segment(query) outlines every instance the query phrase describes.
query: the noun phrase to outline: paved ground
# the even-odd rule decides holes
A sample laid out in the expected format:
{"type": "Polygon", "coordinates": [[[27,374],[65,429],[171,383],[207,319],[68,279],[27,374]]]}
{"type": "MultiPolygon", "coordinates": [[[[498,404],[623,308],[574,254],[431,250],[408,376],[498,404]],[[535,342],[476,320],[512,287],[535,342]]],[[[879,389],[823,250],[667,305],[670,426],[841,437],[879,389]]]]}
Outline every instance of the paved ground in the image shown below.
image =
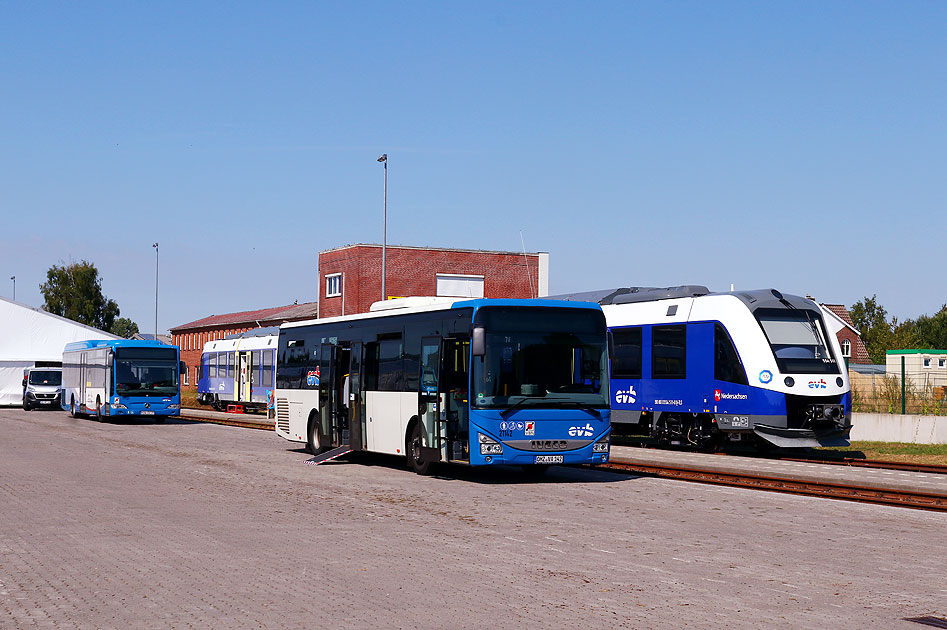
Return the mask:
{"type": "Polygon", "coordinates": [[[423,478],[406,472],[399,461],[380,457],[314,467],[305,465],[306,454],[268,432],[198,423],[101,423],[71,419],[62,413],[0,409],[0,627],[119,628],[552,627],[923,628],[905,617],[947,617],[944,540],[947,515],[571,469],[555,470],[542,482],[531,482],[508,468],[479,471],[452,467],[442,476],[423,478]]]}

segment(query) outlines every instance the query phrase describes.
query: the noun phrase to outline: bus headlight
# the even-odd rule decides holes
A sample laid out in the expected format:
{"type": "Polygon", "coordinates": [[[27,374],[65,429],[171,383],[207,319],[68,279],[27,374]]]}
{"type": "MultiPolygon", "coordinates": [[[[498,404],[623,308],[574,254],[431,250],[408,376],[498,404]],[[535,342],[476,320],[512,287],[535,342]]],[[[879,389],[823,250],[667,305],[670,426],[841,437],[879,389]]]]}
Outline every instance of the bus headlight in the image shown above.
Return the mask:
{"type": "Polygon", "coordinates": [[[171,404],[167,406],[167,409],[176,410],[176,409],[180,409],[180,404],[171,404]]]}
{"type": "Polygon", "coordinates": [[[593,444],[593,453],[609,453],[609,437],[607,436],[602,438],[593,444]]]}
{"type": "Polygon", "coordinates": [[[112,406],[113,409],[118,409],[127,410],[127,406],[123,404],[117,403],[113,403],[112,406]]]}
{"type": "Polygon", "coordinates": [[[502,445],[491,438],[480,433],[478,433],[478,438],[480,445],[480,451],[482,455],[498,455],[503,453],[502,445]]]}

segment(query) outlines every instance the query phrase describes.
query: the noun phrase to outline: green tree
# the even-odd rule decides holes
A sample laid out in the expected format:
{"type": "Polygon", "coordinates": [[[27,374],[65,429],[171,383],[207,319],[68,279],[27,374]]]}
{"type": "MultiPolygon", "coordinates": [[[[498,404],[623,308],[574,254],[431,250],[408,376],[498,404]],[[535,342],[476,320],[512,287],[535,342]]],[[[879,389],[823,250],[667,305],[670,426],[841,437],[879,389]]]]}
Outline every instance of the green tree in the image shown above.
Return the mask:
{"type": "Polygon", "coordinates": [[[127,318],[121,317],[115,320],[109,332],[115,335],[128,339],[134,335],[139,333],[139,329],[138,324],[127,318]]]}
{"type": "Polygon", "coordinates": [[[45,300],[44,309],[48,312],[91,326],[107,331],[111,330],[120,311],[116,302],[103,295],[98,269],[91,263],[84,260],[80,262],[62,266],[54,265],[47,271],[47,281],[39,286],[45,300]]]}
{"type": "Polygon", "coordinates": [[[945,305],[933,316],[922,315],[913,323],[916,330],[917,343],[915,347],[938,349],[947,349],[947,305],[945,305]]]}
{"type": "Polygon", "coordinates": [[[873,294],[871,298],[866,297],[853,305],[849,311],[853,321],[861,336],[872,362],[876,364],[884,364],[887,349],[892,349],[893,335],[893,327],[887,318],[887,313],[883,306],[878,303],[877,296],[873,294]]]}

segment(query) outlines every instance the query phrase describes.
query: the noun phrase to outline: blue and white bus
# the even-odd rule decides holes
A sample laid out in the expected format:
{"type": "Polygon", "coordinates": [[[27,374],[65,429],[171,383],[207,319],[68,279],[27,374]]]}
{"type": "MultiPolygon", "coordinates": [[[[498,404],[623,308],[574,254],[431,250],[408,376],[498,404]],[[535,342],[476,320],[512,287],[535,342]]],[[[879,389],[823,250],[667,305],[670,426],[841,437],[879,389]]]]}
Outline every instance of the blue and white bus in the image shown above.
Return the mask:
{"type": "Polygon", "coordinates": [[[210,341],[204,344],[198,376],[197,399],[200,404],[213,406],[216,410],[223,410],[233,404],[248,409],[264,410],[268,407],[275,388],[276,351],[279,327],[264,327],[229,336],[223,339],[210,341]]]}
{"type": "Polygon", "coordinates": [[[151,340],[94,340],[70,343],[64,348],[61,406],[75,417],[91,415],[99,419],[110,416],[149,416],[162,423],[167,416],[178,416],[180,412],[180,373],[184,369],[179,358],[179,348],[151,340]]]}
{"type": "Polygon", "coordinates": [[[276,434],[287,440],[306,443],[310,453],[346,449],[405,456],[412,470],[425,475],[433,462],[454,462],[476,466],[504,464],[523,465],[535,471],[551,464],[598,464],[608,461],[610,436],[606,330],[602,309],[595,304],[540,300],[404,298],[374,304],[370,313],[282,324],[279,335],[276,395],[276,434]]]}

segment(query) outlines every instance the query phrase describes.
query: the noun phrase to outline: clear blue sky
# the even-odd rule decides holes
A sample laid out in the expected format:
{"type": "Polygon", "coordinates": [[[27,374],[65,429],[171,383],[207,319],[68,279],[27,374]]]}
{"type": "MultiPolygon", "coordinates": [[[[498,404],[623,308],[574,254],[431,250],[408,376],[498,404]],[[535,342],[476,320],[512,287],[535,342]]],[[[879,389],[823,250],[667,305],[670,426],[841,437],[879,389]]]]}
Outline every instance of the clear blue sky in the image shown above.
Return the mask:
{"type": "Polygon", "coordinates": [[[383,151],[389,154],[388,243],[519,251],[521,230],[529,251],[549,251],[551,293],[631,285],[704,284],[715,290],[769,287],[848,305],[875,293],[889,312],[902,318],[934,313],[944,302],[947,144],[947,2],[706,2],[659,2],[83,3],[0,3],[0,215],[0,294],[10,298],[15,274],[17,300],[41,307],[40,286],[50,265],[86,259],[99,266],[105,292],[146,332],[154,330],[154,241],[160,241],[160,330],[206,315],[315,300],[317,251],[351,243],[381,241],[383,151]]]}

